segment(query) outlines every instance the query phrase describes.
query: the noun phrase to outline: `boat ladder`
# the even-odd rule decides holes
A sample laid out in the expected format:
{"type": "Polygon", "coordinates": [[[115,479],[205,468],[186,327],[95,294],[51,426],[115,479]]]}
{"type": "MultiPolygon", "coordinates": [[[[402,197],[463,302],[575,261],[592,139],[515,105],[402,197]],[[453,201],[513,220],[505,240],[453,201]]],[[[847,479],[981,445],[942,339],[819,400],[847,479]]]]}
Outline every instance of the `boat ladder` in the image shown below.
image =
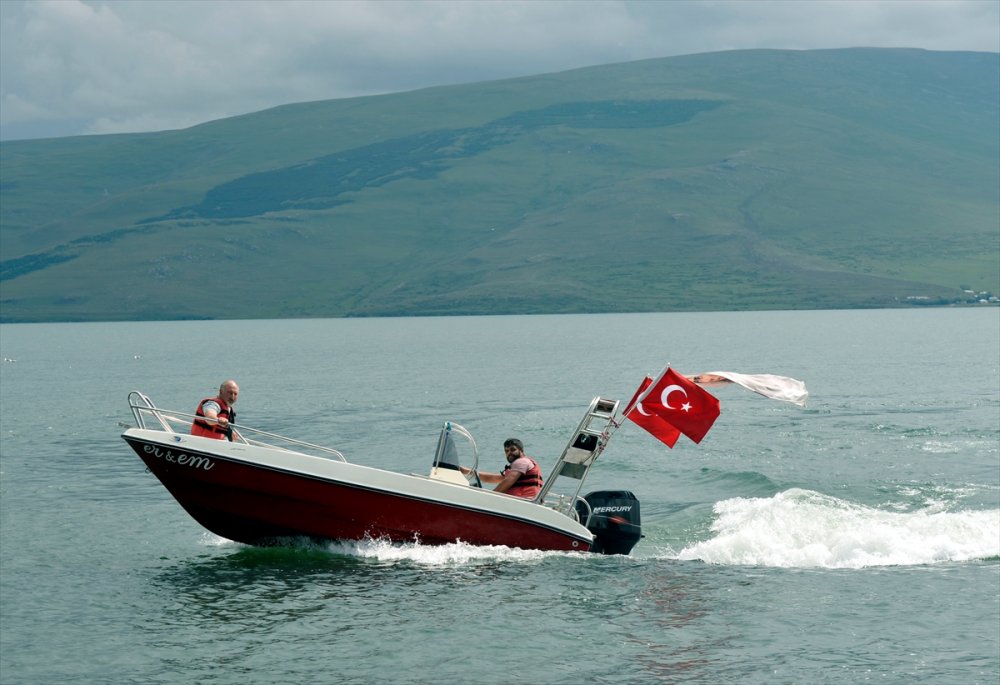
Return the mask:
{"type": "Polygon", "coordinates": [[[588,472],[611,438],[609,430],[619,406],[619,401],[595,397],[581,422],[570,438],[535,501],[558,511],[568,516],[576,517],[576,501],[586,502],[579,495],[588,472]],[[561,485],[562,492],[553,491],[553,486],[562,479],[561,485]]]}

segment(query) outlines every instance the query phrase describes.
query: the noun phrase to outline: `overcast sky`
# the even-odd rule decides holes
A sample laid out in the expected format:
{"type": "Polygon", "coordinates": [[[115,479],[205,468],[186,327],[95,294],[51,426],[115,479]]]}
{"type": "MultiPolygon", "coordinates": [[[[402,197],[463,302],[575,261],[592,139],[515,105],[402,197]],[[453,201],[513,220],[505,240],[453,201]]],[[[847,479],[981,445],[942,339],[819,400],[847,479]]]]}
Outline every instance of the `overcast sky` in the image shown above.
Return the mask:
{"type": "Polygon", "coordinates": [[[869,46],[1000,52],[1000,0],[905,0],[571,1],[463,1],[357,2],[345,0],[0,0],[0,140],[172,129],[288,103],[404,91],[435,85],[475,82],[655,57],[750,48],[806,49],[869,46]]]}

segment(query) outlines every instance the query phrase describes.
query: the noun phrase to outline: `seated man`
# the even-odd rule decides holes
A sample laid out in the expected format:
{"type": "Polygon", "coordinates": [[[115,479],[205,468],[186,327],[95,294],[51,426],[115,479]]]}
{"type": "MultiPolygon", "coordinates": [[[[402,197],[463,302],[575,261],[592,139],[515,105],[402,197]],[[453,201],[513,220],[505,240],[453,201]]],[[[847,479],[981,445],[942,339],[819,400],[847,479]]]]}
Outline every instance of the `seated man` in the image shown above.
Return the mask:
{"type": "MultiPolygon", "coordinates": [[[[537,463],[523,452],[523,444],[519,439],[511,438],[504,441],[504,451],[508,464],[502,473],[479,472],[479,478],[485,483],[499,483],[493,490],[506,494],[533,500],[540,492],[543,482],[541,470],[537,463]]],[[[472,470],[466,467],[460,467],[462,474],[468,474],[472,470]]]]}

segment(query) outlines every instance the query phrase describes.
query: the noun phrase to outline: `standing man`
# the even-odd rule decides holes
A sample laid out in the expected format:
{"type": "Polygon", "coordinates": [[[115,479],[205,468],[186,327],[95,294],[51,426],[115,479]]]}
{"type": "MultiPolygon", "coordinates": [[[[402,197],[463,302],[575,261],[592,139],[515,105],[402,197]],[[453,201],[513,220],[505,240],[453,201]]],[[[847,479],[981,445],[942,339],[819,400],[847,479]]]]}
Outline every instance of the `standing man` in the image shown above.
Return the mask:
{"type": "MultiPolygon", "coordinates": [[[[508,464],[502,473],[479,472],[479,478],[485,483],[498,483],[494,491],[528,499],[534,499],[540,492],[543,482],[540,466],[532,458],[524,454],[522,441],[511,437],[504,442],[505,456],[508,464]]],[[[460,467],[462,474],[468,474],[472,470],[466,467],[460,467]]]]}
{"type": "MultiPolygon", "coordinates": [[[[239,388],[235,380],[227,380],[220,386],[218,396],[204,399],[199,403],[195,413],[197,418],[192,423],[191,434],[204,437],[233,440],[234,430],[231,424],[235,423],[236,414],[233,408],[239,393],[239,388]]],[[[236,438],[242,439],[237,432],[236,438]]]]}

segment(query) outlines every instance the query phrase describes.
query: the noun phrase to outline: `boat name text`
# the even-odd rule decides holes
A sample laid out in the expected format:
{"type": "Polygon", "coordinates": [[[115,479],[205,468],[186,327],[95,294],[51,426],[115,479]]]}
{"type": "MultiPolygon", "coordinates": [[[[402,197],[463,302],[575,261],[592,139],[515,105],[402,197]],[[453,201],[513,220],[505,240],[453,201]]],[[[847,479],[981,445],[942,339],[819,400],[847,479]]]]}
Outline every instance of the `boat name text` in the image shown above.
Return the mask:
{"type": "Polygon", "coordinates": [[[171,450],[152,445],[144,445],[143,449],[147,454],[151,454],[157,458],[163,459],[169,462],[196,468],[200,468],[207,471],[213,468],[214,462],[210,459],[206,457],[198,455],[192,455],[182,452],[177,454],[171,450]]]}

